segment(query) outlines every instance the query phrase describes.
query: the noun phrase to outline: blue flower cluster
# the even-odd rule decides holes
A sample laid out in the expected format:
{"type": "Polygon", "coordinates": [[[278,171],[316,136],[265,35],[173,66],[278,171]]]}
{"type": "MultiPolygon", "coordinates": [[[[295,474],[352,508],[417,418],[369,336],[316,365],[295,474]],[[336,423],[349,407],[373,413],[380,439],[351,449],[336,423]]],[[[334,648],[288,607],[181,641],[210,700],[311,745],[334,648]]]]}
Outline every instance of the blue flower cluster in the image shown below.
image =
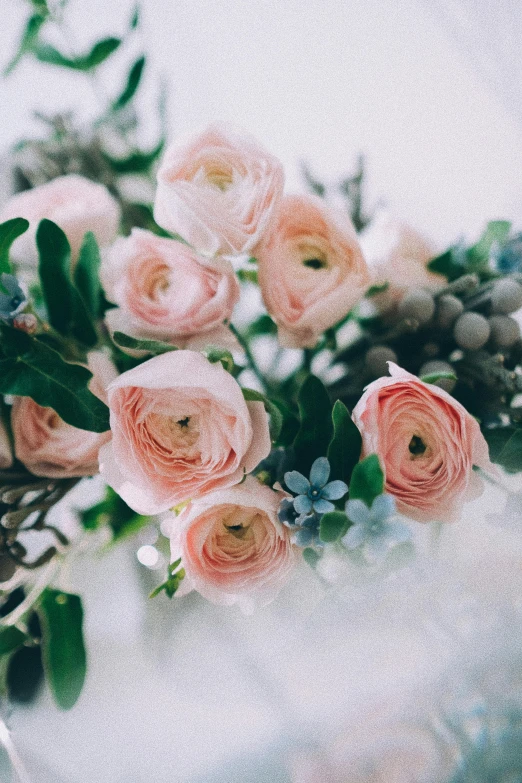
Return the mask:
{"type": "Polygon", "coordinates": [[[27,303],[26,297],[15,276],[3,272],[0,277],[0,281],[1,285],[7,293],[0,291],[0,319],[10,324],[15,316],[23,310],[27,303]]]}
{"type": "Polygon", "coordinates": [[[407,542],[411,537],[411,531],[407,525],[397,520],[395,501],[391,495],[381,493],[373,502],[370,509],[361,499],[348,500],[345,506],[346,515],[353,524],[341,541],[347,549],[352,550],[361,548],[366,559],[374,563],[382,562],[391,547],[397,544],[407,542]]]}

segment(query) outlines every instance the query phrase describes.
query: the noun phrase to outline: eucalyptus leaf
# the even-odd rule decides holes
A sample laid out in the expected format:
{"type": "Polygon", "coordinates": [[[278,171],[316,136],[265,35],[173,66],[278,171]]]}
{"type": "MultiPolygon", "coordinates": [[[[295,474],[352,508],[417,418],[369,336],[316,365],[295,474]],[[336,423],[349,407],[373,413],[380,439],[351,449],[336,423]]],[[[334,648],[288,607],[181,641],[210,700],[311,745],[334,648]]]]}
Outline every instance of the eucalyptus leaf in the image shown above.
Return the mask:
{"type": "Polygon", "coordinates": [[[359,431],[352,419],[348,410],[341,401],[337,400],[334,405],[332,416],[334,435],[328,447],[327,455],[331,468],[331,478],[342,480],[349,485],[353,469],[360,459],[362,444],[362,439],[359,431]]]}
{"type": "Polygon", "coordinates": [[[266,411],[270,417],[270,432],[273,443],[277,441],[283,426],[283,415],[279,408],[269,399],[261,393],[251,389],[246,388],[242,388],[243,396],[246,401],[259,401],[263,403],[266,411]]]}
{"type": "Polygon", "coordinates": [[[27,635],[16,627],[11,625],[1,628],[0,629],[0,656],[8,654],[23,645],[27,638],[27,635]]]}
{"type": "Polygon", "coordinates": [[[319,533],[321,541],[325,543],[333,543],[343,536],[347,531],[350,525],[350,523],[345,513],[341,511],[332,511],[323,515],[321,519],[319,533]]]}
{"type": "Polygon", "coordinates": [[[82,55],[72,58],[64,55],[52,45],[42,42],[37,42],[32,49],[37,59],[42,62],[53,65],[80,71],[89,71],[95,68],[104,62],[121,44],[121,39],[110,37],[99,41],[94,45],[90,51],[82,55]]]}
{"type": "Polygon", "coordinates": [[[134,96],[139,86],[142,76],[146,60],[145,56],[141,55],[134,63],[130,70],[125,88],[113,103],[112,107],[115,111],[119,110],[128,104],[134,96]]]}
{"type": "Polygon", "coordinates": [[[11,267],[9,259],[9,255],[10,249],[14,241],[20,236],[27,231],[30,222],[23,218],[14,218],[0,224],[0,274],[4,273],[11,274],[11,267]]]}
{"type": "Polygon", "coordinates": [[[298,401],[300,417],[300,427],[294,442],[294,448],[296,460],[296,469],[304,475],[308,475],[312,464],[317,457],[326,454],[333,433],[332,414],[332,408],[328,393],[322,382],[316,376],[308,375],[298,392],[298,401]]]}
{"type": "Polygon", "coordinates": [[[86,653],[83,636],[83,611],[80,596],[48,588],[47,587],[42,596],[39,609],[39,615],[42,627],[42,647],[44,667],[47,679],[56,702],[61,709],[68,710],[74,706],[83,688],[87,667],[86,653]]]}
{"type": "Polygon", "coordinates": [[[77,364],[70,364],[64,361],[59,353],[34,337],[1,324],[0,329],[0,345],[6,358],[0,359],[0,394],[11,394],[17,396],[29,396],[42,406],[53,408],[64,421],[81,429],[97,432],[104,432],[110,429],[108,407],[88,389],[88,384],[93,374],[86,368],[77,364]]]}
{"type": "Polygon", "coordinates": [[[149,339],[143,339],[135,338],[118,331],[114,331],[112,338],[119,347],[147,353],[154,355],[158,355],[172,351],[178,350],[176,346],[166,342],[149,339]]]}
{"type": "Polygon", "coordinates": [[[375,498],[383,493],[384,489],[384,474],[377,454],[370,454],[356,465],[353,470],[349,488],[349,500],[360,499],[370,508],[375,498]]]}

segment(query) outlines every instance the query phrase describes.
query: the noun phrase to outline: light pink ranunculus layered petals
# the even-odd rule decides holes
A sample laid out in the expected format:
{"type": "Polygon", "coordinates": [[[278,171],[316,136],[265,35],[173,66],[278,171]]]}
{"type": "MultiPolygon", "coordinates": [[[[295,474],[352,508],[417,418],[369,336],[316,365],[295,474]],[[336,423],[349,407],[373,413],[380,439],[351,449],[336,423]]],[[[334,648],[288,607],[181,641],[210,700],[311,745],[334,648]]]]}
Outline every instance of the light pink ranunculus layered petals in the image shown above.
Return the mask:
{"type": "MultiPolygon", "coordinates": [[[[98,471],[98,454],[101,447],[110,440],[111,432],[97,433],[78,429],[63,421],[53,409],[42,407],[29,397],[16,397],[13,405],[11,416],[16,456],[32,474],[52,478],[64,478],[95,475],[98,471]]],[[[88,386],[93,393],[106,402],[106,388],[117,376],[117,370],[107,356],[99,351],[92,351],[88,357],[88,367],[94,375],[88,386]]]]}
{"type": "Polygon", "coordinates": [[[23,217],[31,223],[28,231],[17,239],[12,246],[13,257],[22,264],[35,266],[39,262],[34,238],[40,221],[45,218],[54,222],[65,232],[71,246],[71,253],[73,261],[77,258],[85,233],[89,231],[93,232],[100,246],[108,245],[114,240],[118,232],[120,220],[120,208],[118,203],[104,186],[79,175],[71,174],[55,178],[47,183],[12,196],[5,204],[0,212],[0,223],[16,217],[23,217]]]}
{"type": "Polygon", "coordinates": [[[410,226],[402,222],[385,211],[378,214],[360,236],[362,250],[371,272],[373,285],[389,284],[387,290],[372,297],[372,302],[382,311],[387,311],[397,304],[405,293],[412,288],[427,288],[433,290],[440,288],[444,282],[443,277],[426,269],[428,262],[436,256],[438,250],[433,243],[410,226]]]}
{"type": "Polygon", "coordinates": [[[319,197],[311,196],[287,196],[283,198],[272,233],[262,242],[256,253],[259,264],[259,281],[264,301],[268,311],[278,325],[279,342],[285,347],[313,347],[321,334],[345,316],[363,296],[369,284],[370,276],[358,242],[355,230],[349,218],[337,209],[329,208],[319,197]]]}
{"type": "Polygon", "coordinates": [[[0,418],[0,469],[7,469],[11,467],[13,462],[13,458],[10,440],[4,423],[0,418]]]}
{"type": "Polygon", "coordinates": [[[181,236],[198,251],[211,256],[218,254],[240,254],[250,252],[270,228],[274,212],[282,195],[284,184],[284,174],[280,162],[260,146],[256,140],[246,135],[240,135],[216,124],[187,142],[173,145],[167,149],[158,172],[158,185],[154,209],[155,220],[164,228],[181,236]]]}
{"type": "Polygon", "coordinates": [[[488,447],[477,422],[458,401],[437,386],[426,383],[389,361],[390,377],[382,377],[369,385],[353,411],[353,418],[363,437],[363,456],[376,452],[379,456],[386,473],[386,491],[395,497],[399,511],[419,521],[453,521],[459,517],[464,502],[480,494],[483,483],[471,468],[475,465],[489,472],[496,472],[489,459],[488,447]]]}
{"type": "Polygon", "coordinates": [[[199,255],[182,242],[159,237],[148,231],[134,228],[129,238],[118,238],[103,260],[101,276],[108,299],[119,306],[107,312],[107,323],[111,332],[120,331],[138,338],[151,338],[171,342],[179,347],[185,347],[189,339],[200,337],[200,343],[219,344],[221,332],[231,334],[223,324],[230,317],[240,294],[239,285],[230,261],[220,258],[208,259],[199,255]]]}
{"type": "Polygon", "coordinates": [[[261,402],[245,402],[240,386],[219,362],[214,364],[197,352],[180,350],[157,356],[124,373],[110,385],[108,390],[112,439],[100,452],[100,471],[107,481],[133,509],[140,513],[149,514],[159,513],[188,500],[218,489],[236,484],[268,454],[271,446],[266,412],[261,402]]]}
{"type": "Polygon", "coordinates": [[[171,559],[173,563],[180,557],[186,574],[179,591],[180,596],[194,589],[213,603],[227,605],[238,604],[243,611],[250,612],[257,606],[269,603],[287,581],[296,561],[288,530],[277,519],[277,509],[284,495],[261,484],[250,475],[242,484],[212,493],[190,503],[173,522],[171,537],[171,559]]]}

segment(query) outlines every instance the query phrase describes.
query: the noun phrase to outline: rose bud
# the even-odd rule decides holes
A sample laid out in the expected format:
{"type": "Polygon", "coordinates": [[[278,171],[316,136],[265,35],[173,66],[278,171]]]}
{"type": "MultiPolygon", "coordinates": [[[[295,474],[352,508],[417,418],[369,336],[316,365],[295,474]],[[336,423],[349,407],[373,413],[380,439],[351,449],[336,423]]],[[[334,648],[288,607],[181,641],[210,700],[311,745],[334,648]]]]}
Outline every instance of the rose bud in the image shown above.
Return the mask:
{"type": "Polygon", "coordinates": [[[286,196],[281,204],[273,231],[261,244],[257,251],[261,292],[268,311],[277,323],[280,344],[286,347],[314,347],[322,333],[343,318],[362,298],[369,284],[370,276],[358,242],[355,230],[349,218],[340,211],[329,207],[317,196],[286,196]]]}
{"type": "Polygon", "coordinates": [[[268,455],[271,447],[267,415],[261,402],[245,402],[239,383],[218,362],[213,364],[202,355],[193,351],[179,350],[157,356],[124,373],[109,386],[108,393],[112,439],[100,452],[100,469],[107,482],[119,493],[126,503],[139,513],[152,514],[161,512],[209,492],[236,484],[268,455]]]}

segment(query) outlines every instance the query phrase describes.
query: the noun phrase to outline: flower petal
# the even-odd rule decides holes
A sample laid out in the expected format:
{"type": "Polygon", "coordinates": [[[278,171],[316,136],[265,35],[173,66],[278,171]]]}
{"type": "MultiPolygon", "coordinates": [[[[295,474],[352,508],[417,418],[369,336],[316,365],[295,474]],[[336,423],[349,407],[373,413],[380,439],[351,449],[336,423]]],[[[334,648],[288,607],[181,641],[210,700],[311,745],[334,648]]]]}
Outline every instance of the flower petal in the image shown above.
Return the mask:
{"type": "Polygon", "coordinates": [[[297,496],[294,500],[294,510],[300,514],[306,514],[311,512],[312,508],[312,500],[306,495],[302,494],[297,496]]]}
{"type": "Polygon", "coordinates": [[[373,502],[371,509],[371,515],[373,520],[378,521],[383,521],[385,520],[396,512],[395,498],[388,494],[380,494],[373,502]]]}
{"type": "Polygon", "coordinates": [[[401,522],[392,522],[385,525],[385,532],[387,537],[397,543],[402,543],[411,539],[412,535],[411,529],[405,524],[401,522]]]}
{"type": "Polygon", "coordinates": [[[328,481],[330,473],[330,463],[326,457],[319,457],[313,462],[310,472],[310,481],[311,485],[321,489],[328,481]]]}
{"type": "Polygon", "coordinates": [[[358,498],[353,500],[348,500],[345,505],[345,511],[350,521],[357,525],[366,525],[370,519],[370,511],[364,502],[358,498]]]}
{"type": "Polygon", "coordinates": [[[324,486],[321,494],[323,499],[332,500],[337,500],[342,498],[348,491],[348,487],[345,482],[338,480],[330,482],[324,486]]]}
{"type": "Polygon", "coordinates": [[[310,482],[302,474],[297,471],[291,471],[284,474],[284,480],[287,487],[293,492],[300,495],[307,495],[306,494],[310,488],[310,482]]]}
{"type": "Polygon", "coordinates": [[[308,529],[299,529],[292,537],[292,542],[301,547],[305,547],[309,545],[313,542],[314,536],[313,532],[308,529]]]}
{"type": "Polygon", "coordinates": [[[335,505],[327,500],[321,499],[317,499],[319,500],[313,501],[313,508],[317,513],[322,514],[330,512],[335,510],[335,505]]]}
{"type": "Polygon", "coordinates": [[[296,518],[296,524],[302,527],[313,529],[318,525],[318,521],[317,517],[313,514],[307,515],[309,514],[303,514],[296,518]]]}
{"type": "Polygon", "coordinates": [[[362,544],[366,540],[367,530],[365,526],[356,524],[357,525],[352,526],[341,540],[345,547],[351,550],[356,548],[362,544]]]}

